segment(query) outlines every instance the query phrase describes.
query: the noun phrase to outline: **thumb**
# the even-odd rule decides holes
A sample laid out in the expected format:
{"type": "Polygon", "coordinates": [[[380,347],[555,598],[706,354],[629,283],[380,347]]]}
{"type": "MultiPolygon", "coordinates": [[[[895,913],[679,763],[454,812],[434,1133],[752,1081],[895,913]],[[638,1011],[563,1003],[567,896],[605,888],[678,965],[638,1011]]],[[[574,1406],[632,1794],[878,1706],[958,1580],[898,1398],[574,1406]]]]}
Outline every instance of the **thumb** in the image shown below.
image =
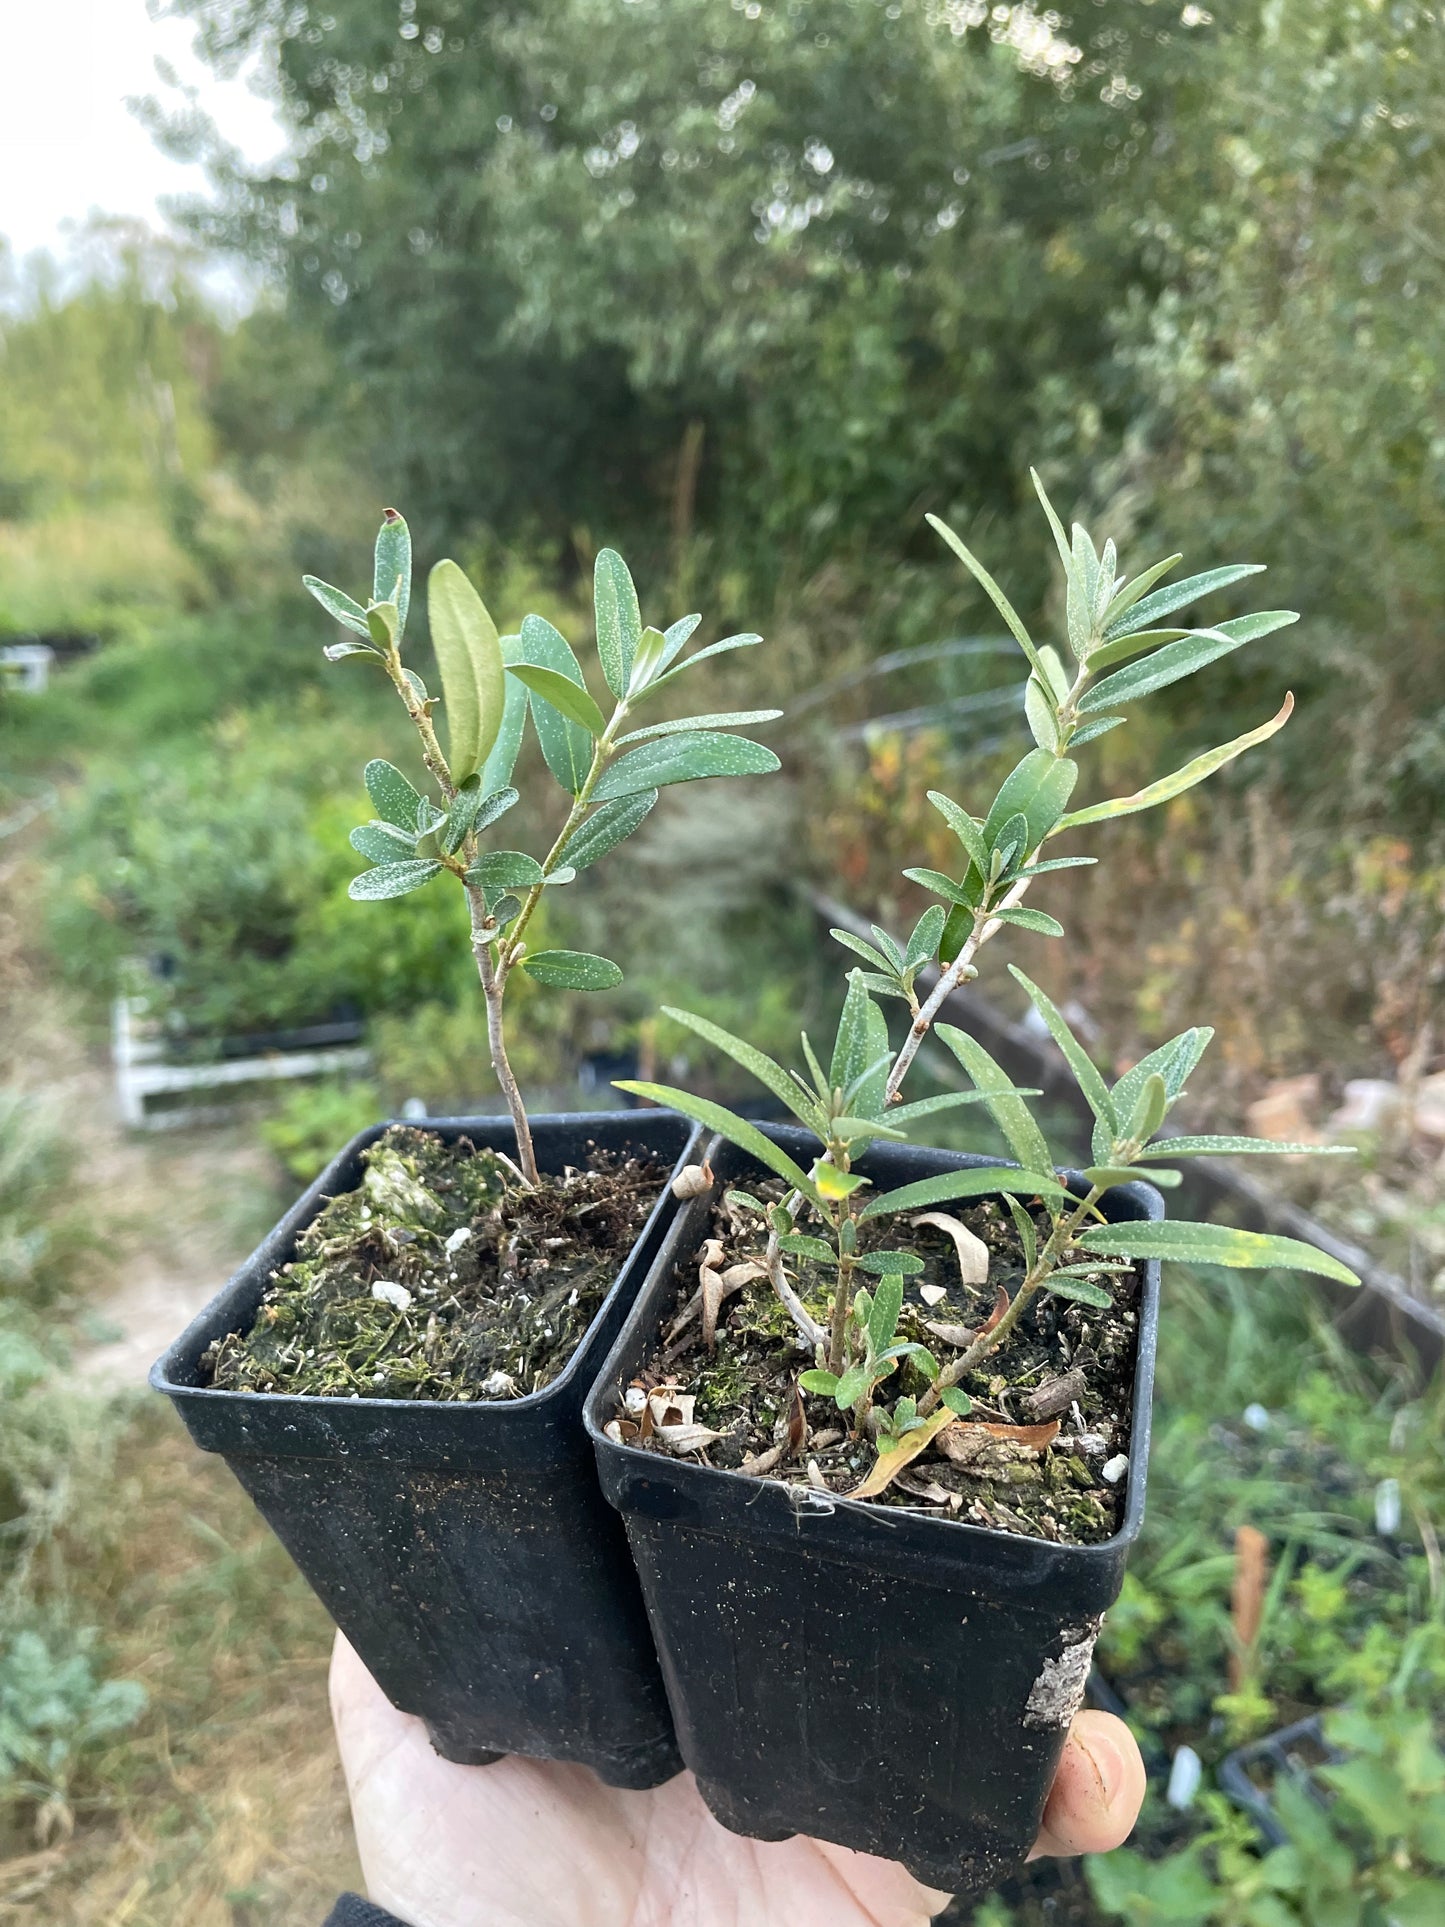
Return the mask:
{"type": "Polygon", "coordinates": [[[1145,1793],[1145,1771],[1137,1743],[1125,1724],[1114,1715],[1088,1709],[1075,1716],[1046,1805],[1039,1837],[1029,1858],[1109,1851],[1127,1839],[1137,1818],[1145,1793]]]}

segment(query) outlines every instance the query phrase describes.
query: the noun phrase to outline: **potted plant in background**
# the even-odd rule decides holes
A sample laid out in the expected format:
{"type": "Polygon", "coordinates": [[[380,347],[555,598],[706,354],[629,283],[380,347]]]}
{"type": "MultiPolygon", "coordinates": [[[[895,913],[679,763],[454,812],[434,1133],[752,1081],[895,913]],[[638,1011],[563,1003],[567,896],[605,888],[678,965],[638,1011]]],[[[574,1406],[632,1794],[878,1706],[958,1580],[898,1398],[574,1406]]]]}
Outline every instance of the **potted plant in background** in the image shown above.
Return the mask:
{"type": "Polygon", "coordinates": [[[650,1786],[678,1769],[668,1715],[622,1534],[599,1494],[579,1408],[662,1233],[669,1177],[695,1133],[675,1112],[529,1117],[506,1053],[506,996],[519,971],[542,985],[597,992],[621,981],[617,965],[592,954],[528,947],[527,936],[544,893],[564,886],[638,828],[665,785],[712,776],[767,773],[779,766],[772,751],[723,730],[776,716],[768,710],[647,724],[636,713],[703,659],[760,640],[740,634],[683,658],[697,615],[661,631],[643,626],[633,583],[619,555],[604,549],[595,568],[596,646],[613,707],[604,717],[565,638],[536,615],[505,641],[461,568],[442,560],[428,578],[428,613],[449,737],[444,753],[432,717],[437,700],[404,659],[412,550],[405,521],[388,509],[377,540],[373,595],[365,606],[309,577],[307,586],[347,633],[326,655],[369,659],[389,677],[416,730],[429,783],[419,789],[385,760],[365,767],[374,816],[350,835],[368,865],[349,890],[361,901],[401,896],[445,878],[465,893],[494,1069],[510,1115],[375,1127],[352,1139],[152,1372],[152,1383],[172,1399],[198,1445],[222,1453],[384,1689],[399,1707],[423,1717],[440,1752],[473,1763],[510,1751],[586,1763],[615,1785],[650,1786]],[[568,794],[563,820],[540,856],[494,845],[494,831],[520,799],[510,781],[530,709],[547,766],[568,794]]]}
{"type": "Polygon", "coordinates": [[[1091,1061],[1048,996],[1014,973],[1066,1056],[1095,1118],[1090,1167],[1062,1170],[1027,1100],[973,1037],[937,1025],[973,1088],[905,1105],[900,1089],[948,991],[977,974],[977,954],[1004,927],[1062,936],[1056,920],[1022,902],[1038,877],[1093,858],[1043,856],[1051,837],[1170,800],[1282,726],[1292,709],[1135,794],[1069,812],[1078,747],[1124,720],[1117,710],[1294,619],[1275,611],[1197,629],[1166,626],[1168,617],[1252,570],[1235,566],[1160,587],[1179,556],[1120,581],[1114,548],[1061,525],[1039,489],[1064,563],[1070,668],[1054,647],[1036,644],[995,582],[950,530],[942,532],[992,598],[1029,662],[1023,707],[1036,743],[980,818],[932,793],[960,845],[959,874],[906,873],[938,898],[905,942],[833,933],[860,954],[826,1071],[805,1036],[802,1072],[788,1070],[700,1016],[667,1012],[755,1075],[799,1125],[763,1128],[671,1086],[623,1083],[720,1134],[708,1157],[715,1182],[675,1222],[587,1407],[605,1490],[626,1519],[683,1751],[714,1813],[735,1830],[768,1838],[803,1832],[900,1860],[928,1884],[956,1891],[991,1886],[1032,1843],[1065,1733],[1082,1695],[1094,1641],[1142,1519],[1161,1259],[1302,1269],[1357,1283],[1337,1260],[1294,1240],[1166,1220],[1159,1191],[1180,1181],[1165,1159],[1320,1148],[1233,1137],[1160,1136],[1212,1033],[1199,1027],[1168,1041],[1111,1084],[1091,1061]],[[976,1101],[993,1115],[1014,1164],[903,1145],[904,1132],[952,1104],[976,1101]],[[893,1048],[878,997],[904,1001],[909,1025],[893,1048]]]}

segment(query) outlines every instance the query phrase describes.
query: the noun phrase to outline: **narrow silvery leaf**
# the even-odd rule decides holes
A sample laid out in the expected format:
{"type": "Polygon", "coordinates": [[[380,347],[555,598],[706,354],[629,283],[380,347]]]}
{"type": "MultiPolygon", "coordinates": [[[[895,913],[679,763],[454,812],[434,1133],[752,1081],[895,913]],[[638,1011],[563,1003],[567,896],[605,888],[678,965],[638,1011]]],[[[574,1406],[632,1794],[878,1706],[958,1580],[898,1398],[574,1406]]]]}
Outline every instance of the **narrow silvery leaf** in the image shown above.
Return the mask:
{"type": "Polygon", "coordinates": [[[1042,678],[1045,673],[1035,645],[1013,607],[995,580],[952,530],[936,516],[929,514],[925,518],[965,565],[991,599],[1033,668],[1042,678]]]}
{"type": "Polygon", "coordinates": [[[1079,1248],[1112,1256],[1153,1258],[1247,1269],[1285,1269],[1309,1272],[1349,1285],[1359,1285],[1358,1276],[1339,1260],[1306,1243],[1279,1235],[1254,1233],[1220,1225],[1163,1220],[1091,1227],[1073,1241],[1079,1248]]]}
{"type": "Polygon", "coordinates": [[[943,817],[958,838],[981,875],[986,873],[988,865],[988,848],[982,833],[982,826],[958,805],[941,792],[928,791],[928,800],[943,817]]]}
{"type": "Polygon", "coordinates": [[[1030,824],[1021,811],[1006,819],[993,840],[993,855],[996,861],[990,864],[991,875],[996,876],[1013,869],[1033,845],[1030,833],[1030,824]]]}
{"type": "Polygon", "coordinates": [[[747,739],[706,732],[689,732],[640,745],[625,754],[605,771],[591,794],[599,802],[681,782],[716,776],[738,776],[770,773],[781,767],[778,757],[770,750],[747,739]]]}
{"type": "Polygon", "coordinates": [[[991,849],[1008,819],[1022,812],[1028,825],[1027,849],[1034,850],[1060,819],[1077,780],[1078,766],[1071,759],[1055,757],[1036,748],[1021,761],[1003,783],[984,824],[983,839],[991,849]]]}
{"type": "MultiPolygon", "coordinates": [[[[886,1114],[888,1121],[895,1125],[907,1125],[948,1109],[984,1102],[984,1094],[976,1090],[947,1092],[925,1099],[889,1108],[886,1114]]],[[[1011,1094],[1023,1098],[1042,1096],[1041,1090],[1033,1088],[1015,1088],[1011,1094]]]]}
{"type": "Polygon", "coordinates": [[[583,991],[599,991],[613,988],[623,981],[623,972],[614,962],[594,954],[565,950],[548,950],[524,955],[520,964],[529,976],[548,986],[583,991]]]}
{"type": "Polygon", "coordinates": [[[1031,908],[1014,906],[997,908],[987,913],[991,919],[1014,925],[1034,933],[1054,937],[1062,936],[1065,932],[1062,924],[1046,913],[1031,908]]]}
{"type": "Polygon", "coordinates": [[[712,730],[765,723],[780,718],[784,712],[777,709],[712,713],[655,724],[629,733],[617,739],[620,746],[696,730],[712,730]]]}
{"type": "Polygon", "coordinates": [[[434,859],[383,863],[353,879],[349,886],[348,895],[354,900],[375,900],[400,896],[424,885],[440,872],[442,865],[434,859]]]}
{"type": "Polygon", "coordinates": [[[1031,864],[1019,874],[1030,879],[1058,870],[1080,867],[1090,867],[1097,864],[1098,858],[1082,857],[1051,859],[1031,864]]]}
{"type": "Polygon", "coordinates": [[[333,619],[370,641],[370,634],[365,610],[351,598],[338,589],[313,576],[305,575],[302,583],[333,619]]]}
{"type": "Polygon", "coordinates": [[[594,599],[597,647],[605,679],[614,696],[621,700],[627,692],[633,661],[642,637],[642,626],[637,595],[631,576],[621,556],[613,549],[603,549],[597,556],[594,571],[594,599]]]}
{"type": "MultiPolygon", "coordinates": [[[[1147,1078],[1156,1073],[1162,1077],[1171,1103],[1180,1096],[1214,1034],[1211,1027],[1194,1027],[1170,1040],[1145,1056],[1116,1082],[1111,1095],[1117,1117],[1131,1117],[1147,1078]]],[[[1092,1153],[1100,1162],[1111,1154],[1109,1137],[1096,1129],[1092,1153]]]]}
{"type": "MultiPolygon", "coordinates": [[[[473,826],[479,832],[489,827],[519,801],[518,791],[510,786],[506,786],[485,793],[475,815],[473,826]]],[[[485,781],[482,786],[485,790],[485,781]]]]}
{"type": "Polygon", "coordinates": [[[384,653],[397,641],[399,634],[399,616],[395,603],[371,603],[366,612],[368,632],[379,652],[384,653]]]}
{"type": "Polygon", "coordinates": [[[958,1059],[981,1094],[1014,1155],[1026,1169],[1048,1172],[1055,1163],[1043,1134],[1023,1100],[1016,1095],[1013,1082],[978,1041],[952,1025],[935,1025],[935,1033],[958,1059]]]}
{"type": "Polygon", "coordinates": [[[881,953],[886,957],[893,968],[900,971],[903,967],[903,952],[895,938],[876,923],[870,926],[873,937],[881,953]]]}
{"type": "Polygon", "coordinates": [[[954,904],[965,904],[970,900],[962,885],[938,871],[921,867],[912,867],[901,873],[909,880],[942,897],[948,902],[954,904]]]}
{"type": "Polygon", "coordinates": [[[1179,770],[1131,795],[1099,803],[1062,817],[1055,827],[1057,832],[1142,811],[1166,803],[1200,782],[1248,749],[1268,739],[1284,726],[1293,711],[1294,699],[1290,692],[1276,715],[1256,729],[1196,758],[1179,770]]]}
{"type": "Polygon", "coordinates": [[[666,645],[659,668],[659,672],[669,667],[676,659],[701,622],[701,614],[691,614],[670,625],[664,633],[666,645]]]}
{"type": "Polygon", "coordinates": [[[1159,590],[1138,602],[1106,632],[1107,639],[1112,640],[1115,631],[1123,630],[1125,619],[1130,630],[1141,630],[1212,592],[1251,575],[1263,572],[1264,565],[1231,565],[1198,574],[1159,590]]]}
{"type": "Polygon", "coordinates": [[[754,1125],[724,1107],[674,1087],[633,1080],[616,1080],[614,1088],[650,1099],[654,1103],[676,1110],[723,1136],[783,1179],[792,1188],[816,1203],[822,1202],[818,1188],[809,1175],[754,1125]]]}
{"type": "Polygon", "coordinates": [[[565,846],[562,859],[576,871],[586,869],[635,832],[657,801],[658,792],[654,789],[605,803],[583,822],[565,846]]]}
{"type": "Polygon", "coordinates": [[[1141,1145],[1151,1139],[1162,1123],[1169,1107],[1169,1093],[1163,1075],[1156,1071],[1147,1075],[1140,1088],[1133,1111],[1124,1128],[1126,1137],[1141,1145]]]}
{"type": "Polygon", "coordinates": [[[1037,470],[1030,467],[1030,478],[1050,526],[1066,576],[1071,574],[1073,567],[1073,556],[1069,541],[1065,534],[1061,521],[1051,503],[1037,470]]]}
{"type": "Polygon", "coordinates": [[[1116,671],[1090,690],[1078,703],[1080,714],[1134,701],[1178,681],[1253,640],[1273,632],[1298,620],[1297,611],[1269,611],[1222,624],[1216,629],[1196,631],[1162,647],[1143,660],[1116,671]]]}
{"type": "Polygon", "coordinates": [[[1009,965],[1010,972],[1024,990],[1064,1055],[1095,1117],[1101,1119],[1112,1129],[1118,1126],[1113,1100],[1103,1077],[1057,1007],[1042,989],[1015,966],[1009,965]]]}
{"type": "Polygon", "coordinates": [[[1103,624],[1105,631],[1119,623],[1121,618],[1165,575],[1182,560],[1182,553],[1176,553],[1151,566],[1131,581],[1120,586],[1106,610],[1103,624]]]}
{"type": "Polygon", "coordinates": [[[423,799],[404,775],[391,764],[381,759],[375,759],[366,765],[363,775],[366,788],[379,817],[403,831],[414,834],[421,824],[423,799]]]}
{"type": "Polygon", "coordinates": [[[1230,1135],[1213,1135],[1195,1136],[1182,1135],[1167,1137],[1141,1151],[1141,1159],[1253,1154],[1292,1155],[1358,1155],[1354,1146],[1290,1142],[1230,1135]]]}
{"type": "Polygon", "coordinates": [[[342,641],[325,647],[323,652],[328,660],[337,661],[355,655],[367,655],[375,658],[381,655],[380,651],[368,642],[354,641],[342,641]]]}
{"type": "Polygon", "coordinates": [[[893,967],[874,947],[852,933],[838,928],[832,928],[829,935],[860,957],[874,970],[885,973],[891,972],[893,967]]]}
{"type": "Polygon", "coordinates": [[[409,610],[412,567],[412,544],[407,524],[396,510],[389,508],[385,511],[375,544],[373,601],[377,603],[393,603],[398,611],[397,632],[398,641],[404,631],[409,610]]]}
{"type": "Polygon", "coordinates": [[[543,870],[537,860],[524,852],[503,850],[482,852],[467,872],[467,882],[488,890],[513,890],[534,888],[543,881],[543,870]]]}
{"type": "Polygon", "coordinates": [[[1043,1280],[1043,1288],[1056,1296],[1100,1310],[1109,1310],[1112,1306],[1112,1297],[1106,1289],[1084,1278],[1072,1275],[1065,1268],[1051,1274],[1043,1280]]]}
{"type": "Polygon", "coordinates": [[[889,1047],[886,1021],[861,980],[862,972],[849,972],[848,988],[839,1021],[829,1072],[830,1087],[845,1093],[845,1100],[860,1116],[880,1115],[888,1067],[889,1047]]]}
{"type": "Polygon", "coordinates": [[[905,972],[915,972],[936,957],[947,915],[941,905],[935,905],[924,911],[909,939],[904,953],[903,968],[905,972]]]}
{"type": "Polygon", "coordinates": [[[509,675],[525,684],[532,697],[534,724],[551,775],[572,795],[580,792],[592,768],[595,738],[602,736],[607,724],[596,703],[584,687],[581,668],[565,638],[543,618],[529,614],[522,624],[518,660],[509,666],[509,675]]]}
{"type": "Polygon", "coordinates": [[[440,834],[442,848],[449,854],[454,854],[472,828],[482,801],[481,777],[476,774],[459,787],[448,811],[440,834]]]}
{"type": "Polygon", "coordinates": [[[1005,1201],[1018,1233],[1024,1256],[1026,1270],[1031,1272],[1036,1261],[1038,1245],[1037,1228],[1029,1214],[1015,1197],[1007,1196],[1005,1201]]]}
{"type": "Polygon", "coordinates": [[[646,688],[655,675],[661,672],[668,647],[665,633],[649,626],[643,628],[638,646],[630,668],[628,694],[633,697],[646,688]]]}
{"type": "Polygon", "coordinates": [[[819,1106],[811,1103],[787,1071],[764,1053],[707,1019],[671,1006],[662,1006],[660,1014],[687,1028],[731,1058],[773,1093],[800,1122],[822,1135],[819,1127],[823,1120],[819,1106]]]}
{"type": "Polygon", "coordinates": [[[1015,1166],[1002,1165],[941,1173],[872,1198],[859,1214],[864,1219],[921,1209],[964,1198],[1009,1192],[1024,1196],[1063,1196],[1065,1188],[1051,1175],[1023,1170],[1015,1166]]]}
{"type": "Polygon", "coordinates": [[[506,694],[504,668],[498,632],[476,589],[456,563],[445,559],[434,566],[428,579],[428,616],[433,646],[441,676],[448,730],[449,760],[453,780],[459,782],[480,770],[494,744],[501,726],[506,694]]]}
{"type": "Polygon", "coordinates": [[[892,1340],[902,1308],[903,1294],[902,1276],[895,1273],[882,1276],[873,1294],[868,1320],[868,1338],[870,1350],[876,1355],[885,1351],[892,1340]]]}
{"type": "Polygon", "coordinates": [[[416,837],[386,824],[374,823],[356,827],[350,832],[349,841],[352,849],[374,863],[392,863],[411,859],[415,852],[416,837]]]}
{"type": "MultiPolygon", "coordinates": [[[[506,676],[502,718],[496,739],[480,771],[482,791],[488,798],[510,786],[524,732],[529,700],[526,686],[506,676]]],[[[504,667],[520,659],[520,636],[509,636],[500,639],[504,667]]]]}
{"type": "Polygon", "coordinates": [[[1060,654],[1051,644],[1040,645],[1039,654],[1045,672],[1047,692],[1053,696],[1056,706],[1067,700],[1072,686],[1072,680],[1060,654]]]}
{"type": "Polygon", "coordinates": [[[697,652],[686,660],[656,676],[645,693],[649,698],[659,692],[678,677],[686,673],[708,658],[739,648],[759,645],[763,639],[756,633],[747,632],[723,639],[697,652]]]}
{"type": "Polygon", "coordinates": [[[1025,686],[1025,714],[1037,747],[1052,754],[1057,752],[1060,742],[1058,725],[1050,698],[1037,677],[1030,676],[1025,686]]]}
{"type": "Polygon", "coordinates": [[[1080,747],[1108,732],[1126,721],[1123,715],[1112,715],[1092,720],[1073,731],[1070,743],[1070,749],[1080,747]]]}

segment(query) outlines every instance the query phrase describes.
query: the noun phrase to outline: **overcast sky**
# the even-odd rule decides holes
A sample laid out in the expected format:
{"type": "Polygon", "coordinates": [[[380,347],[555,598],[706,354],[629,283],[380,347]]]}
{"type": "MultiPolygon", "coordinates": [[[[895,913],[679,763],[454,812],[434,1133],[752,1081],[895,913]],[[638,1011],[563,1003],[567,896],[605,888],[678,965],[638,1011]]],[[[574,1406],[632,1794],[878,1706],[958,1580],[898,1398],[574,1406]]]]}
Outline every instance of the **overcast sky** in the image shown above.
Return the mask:
{"type": "Polygon", "coordinates": [[[283,144],[272,110],[241,80],[223,83],[213,79],[191,51],[192,27],[183,21],[151,21],[145,0],[0,0],[0,36],[7,82],[0,114],[0,231],[20,255],[41,248],[64,253],[67,223],[82,222],[91,211],[139,216],[164,229],[158,201],[166,195],[204,189],[203,170],[165,158],[126,105],[127,96],[164,92],[155,69],[157,55],[170,63],[183,83],[197,87],[200,103],[250,159],[265,160],[283,144]]]}

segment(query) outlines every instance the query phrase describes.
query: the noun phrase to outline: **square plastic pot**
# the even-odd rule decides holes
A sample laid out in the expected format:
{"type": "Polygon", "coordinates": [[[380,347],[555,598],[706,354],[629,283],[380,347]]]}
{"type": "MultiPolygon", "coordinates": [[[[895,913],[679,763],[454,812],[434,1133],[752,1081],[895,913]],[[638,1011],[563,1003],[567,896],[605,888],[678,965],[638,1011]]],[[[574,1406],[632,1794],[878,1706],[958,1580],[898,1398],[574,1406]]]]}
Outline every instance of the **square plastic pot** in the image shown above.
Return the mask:
{"type": "MultiPolygon", "coordinates": [[[[541,1391],[510,1401],[349,1400],[207,1388],[198,1364],[209,1343],[226,1332],[250,1328],[269,1275],[293,1256],[297,1239],[327,1198],[355,1187],[363,1174],[362,1153],[388,1126],[380,1123],[352,1140],[152,1370],[150,1383],[173,1402],[197,1446],[221,1454],[395,1706],[426,1721],[435,1748],[448,1759],[478,1765],[507,1753],[585,1764],[616,1787],[650,1788],[680,1771],[668,1710],[635,1575],[618,1519],[599,1493],[593,1455],[580,1418],[583,1401],[678,1208],[667,1185],[591,1327],[562,1373],[541,1391]]],[[[646,1154],[675,1169],[685,1161],[699,1134],[685,1118],[660,1111],[543,1116],[532,1121],[537,1160],[544,1173],[584,1163],[589,1145],[646,1154]]],[[[481,1117],[428,1121],[428,1131],[515,1153],[510,1120],[481,1117]]]]}
{"type": "MultiPolygon", "coordinates": [[[[903,1862],[920,1881],[951,1892],[979,1891],[997,1883],[1031,1847],[1070,1721],[1081,1700],[1102,1615],[1116,1597],[1143,1516],[1158,1307],[1158,1266],[1148,1266],[1140,1301],[1125,1516],[1120,1531],[1102,1544],[1065,1545],[858,1502],[617,1444],[602,1429],[619,1409],[620,1390],[647,1360],[673,1297],[675,1265],[690,1260],[705,1234],[710,1198],[702,1196],[676,1218],[585,1410],[605,1492],[623,1516],[658,1650],[682,1755],[714,1815],[734,1832],[770,1840],[801,1833],[903,1862]]],[[[858,1167],[883,1189],[989,1159],[890,1144],[874,1148],[858,1167]]],[[[1108,1193],[1105,1208],[1112,1219],[1161,1218],[1164,1204],[1153,1188],[1135,1183],[1108,1193]]],[[[752,1183],[762,1174],[750,1158],[719,1140],[707,1152],[719,1182],[752,1183]]],[[[767,1127],[767,1133],[806,1164],[815,1143],[791,1127],[767,1127]]]]}

